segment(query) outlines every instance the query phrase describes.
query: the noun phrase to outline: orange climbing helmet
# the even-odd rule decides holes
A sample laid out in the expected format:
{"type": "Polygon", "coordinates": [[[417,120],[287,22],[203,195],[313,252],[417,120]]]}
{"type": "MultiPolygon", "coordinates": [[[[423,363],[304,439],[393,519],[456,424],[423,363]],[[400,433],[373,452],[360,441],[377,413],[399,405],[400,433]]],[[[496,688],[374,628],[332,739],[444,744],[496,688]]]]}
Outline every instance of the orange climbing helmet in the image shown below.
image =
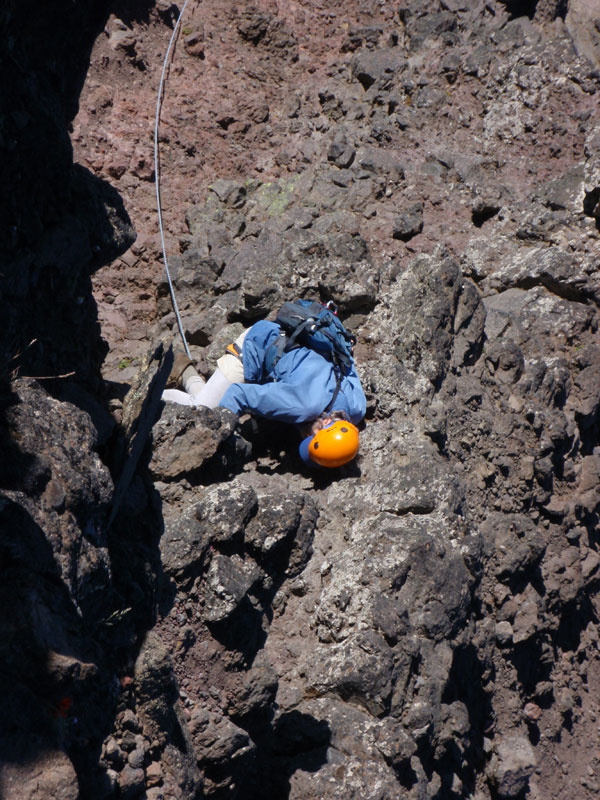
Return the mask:
{"type": "Polygon", "coordinates": [[[358,429],[350,422],[343,420],[336,420],[313,435],[307,437],[301,442],[299,450],[301,458],[309,465],[333,468],[341,466],[351,461],[357,455],[359,447],[359,436],[358,429]]]}

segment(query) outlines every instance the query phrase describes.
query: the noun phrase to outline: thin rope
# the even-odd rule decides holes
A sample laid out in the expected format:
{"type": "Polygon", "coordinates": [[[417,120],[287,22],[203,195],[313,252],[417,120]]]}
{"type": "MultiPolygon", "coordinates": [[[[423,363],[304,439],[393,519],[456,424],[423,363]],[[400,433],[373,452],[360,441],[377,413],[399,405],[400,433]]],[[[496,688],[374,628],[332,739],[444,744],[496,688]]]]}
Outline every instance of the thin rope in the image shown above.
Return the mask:
{"type": "Polygon", "coordinates": [[[162,72],[159,86],[156,110],[154,137],[154,154],[155,176],[156,195],[159,226],[162,248],[165,271],[167,278],[174,312],[176,316],[179,331],[188,359],[191,356],[185,336],[172,281],[168,264],[163,226],[160,191],[160,179],[158,145],[158,136],[160,113],[163,96],[164,81],[171,50],[187,5],[189,0],[185,0],[184,4],[176,22],[167,50],[163,64],[162,72]]]}

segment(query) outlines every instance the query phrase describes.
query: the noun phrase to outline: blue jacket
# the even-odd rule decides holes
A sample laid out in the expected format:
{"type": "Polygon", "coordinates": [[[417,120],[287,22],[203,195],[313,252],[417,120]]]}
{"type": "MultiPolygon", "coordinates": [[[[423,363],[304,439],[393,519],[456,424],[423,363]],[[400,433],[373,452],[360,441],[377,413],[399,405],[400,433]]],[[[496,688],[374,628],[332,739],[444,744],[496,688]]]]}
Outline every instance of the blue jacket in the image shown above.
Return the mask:
{"type": "MultiPolygon", "coordinates": [[[[233,383],[222,398],[220,405],[238,414],[249,413],[289,423],[300,423],[316,419],[329,404],[335,391],[336,381],[333,365],[321,355],[305,347],[293,349],[283,355],[274,367],[272,374],[273,380],[262,384],[264,359],[268,347],[278,338],[280,328],[276,323],[261,321],[252,326],[244,341],[242,353],[245,383],[233,383]]],[[[332,410],[342,410],[347,412],[352,422],[357,425],[366,414],[366,398],[357,374],[353,365],[350,374],[342,378],[341,386],[332,410]]]]}

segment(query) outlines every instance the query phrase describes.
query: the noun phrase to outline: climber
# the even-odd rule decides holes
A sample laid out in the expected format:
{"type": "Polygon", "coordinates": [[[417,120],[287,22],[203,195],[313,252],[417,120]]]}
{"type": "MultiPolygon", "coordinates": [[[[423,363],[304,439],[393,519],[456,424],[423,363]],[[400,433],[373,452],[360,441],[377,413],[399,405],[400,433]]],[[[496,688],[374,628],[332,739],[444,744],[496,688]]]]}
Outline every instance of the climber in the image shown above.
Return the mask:
{"type": "Polygon", "coordinates": [[[247,413],[296,425],[303,439],[300,445],[300,456],[309,466],[338,467],[352,460],[358,452],[359,440],[357,426],[366,413],[366,399],[353,363],[348,374],[338,377],[332,363],[309,347],[297,346],[282,354],[265,378],[265,357],[282,332],[278,324],[263,320],[244,331],[217,362],[217,369],[206,383],[184,352],[177,353],[169,382],[181,385],[185,391],[169,388],[163,392],[163,400],[191,406],[224,407],[239,415],[247,413]]]}

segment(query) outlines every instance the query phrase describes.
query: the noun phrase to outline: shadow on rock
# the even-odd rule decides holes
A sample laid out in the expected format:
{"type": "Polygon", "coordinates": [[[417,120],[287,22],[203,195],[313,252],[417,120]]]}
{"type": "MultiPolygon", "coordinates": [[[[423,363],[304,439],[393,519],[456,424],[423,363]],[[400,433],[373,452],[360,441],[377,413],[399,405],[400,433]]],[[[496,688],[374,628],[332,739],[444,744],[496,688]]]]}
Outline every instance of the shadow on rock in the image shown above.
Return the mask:
{"type": "Polygon", "coordinates": [[[296,710],[279,716],[272,726],[252,731],[252,736],[256,744],[255,764],[241,785],[238,796],[239,800],[261,800],[266,797],[284,800],[290,796],[291,778],[297,770],[311,773],[319,770],[327,761],[327,752],[331,739],[331,731],[328,723],[296,710]]]}
{"type": "Polygon", "coordinates": [[[3,579],[0,591],[0,654],[2,682],[0,705],[3,722],[0,738],[0,788],[3,797],[17,797],[16,786],[24,793],[36,783],[39,792],[70,797],[78,783],[76,773],[84,780],[95,771],[103,732],[111,723],[118,693],[97,646],[87,634],[87,626],[62,579],[55,555],[45,533],[22,506],[6,497],[0,500],[0,561],[3,579]]]}
{"type": "MultiPolygon", "coordinates": [[[[458,774],[464,788],[474,792],[478,772],[485,760],[483,745],[485,737],[494,725],[494,714],[490,694],[485,689],[484,673],[486,669],[477,650],[471,643],[454,651],[452,666],[443,699],[445,705],[447,720],[440,726],[444,752],[436,767],[449,793],[459,763],[464,766],[458,774]],[[468,711],[467,724],[463,730],[455,723],[456,709],[460,710],[460,705],[468,711]],[[447,769],[443,770],[444,763],[447,769]]],[[[433,753],[429,752],[422,755],[424,766],[433,753]]]]}
{"type": "Polygon", "coordinates": [[[79,7],[66,0],[60,0],[51,8],[39,7],[33,14],[28,3],[6,2],[0,14],[0,56],[4,78],[0,101],[0,112],[6,123],[1,150],[2,185],[8,188],[0,202],[0,237],[4,284],[0,310],[4,334],[0,354],[0,372],[20,353],[21,358],[10,366],[31,375],[56,375],[76,371],[79,379],[95,380],[104,353],[88,274],[126,249],[136,237],[119,195],[110,185],[79,165],[74,165],[68,126],[76,114],[95,38],[103,29],[111,10],[97,3],[79,7]]]}
{"type": "Polygon", "coordinates": [[[19,397],[12,389],[7,379],[0,377],[0,487],[7,489],[19,489],[23,491],[27,490],[26,480],[30,483],[37,481],[32,473],[34,464],[36,460],[33,454],[23,452],[10,433],[6,417],[9,410],[19,404],[19,397]]]}
{"type": "Polygon", "coordinates": [[[252,445],[252,455],[258,462],[256,471],[261,474],[270,474],[289,475],[302,474],[312,479],[317,487],[321,489],[349,477],[360,477],[362,473],[360,467],[360,455],[347,465],[333,469],[305,465],[299,454],[300,435],[295,426],[260,418],[249,418],[240,425],[240,434],[252,445]]]}
{"type": "Polygon", "coordinates": [[[233,550],[224,542],[213,541],[213,548],[223,551],[213,553],[205,578],[204,599],[205,605],[204,618],[213,636],[227,649],[240,654],[243,663],[250,665],[265,642],[272,616],[272,603],[284,582],[300,574],[312,553],[312,544],[318,513],[316,506],[309,497],[299,494],[282,496],[269,493],[258,497],[257,510],[243,525],[243,541],[233,550]]]}

